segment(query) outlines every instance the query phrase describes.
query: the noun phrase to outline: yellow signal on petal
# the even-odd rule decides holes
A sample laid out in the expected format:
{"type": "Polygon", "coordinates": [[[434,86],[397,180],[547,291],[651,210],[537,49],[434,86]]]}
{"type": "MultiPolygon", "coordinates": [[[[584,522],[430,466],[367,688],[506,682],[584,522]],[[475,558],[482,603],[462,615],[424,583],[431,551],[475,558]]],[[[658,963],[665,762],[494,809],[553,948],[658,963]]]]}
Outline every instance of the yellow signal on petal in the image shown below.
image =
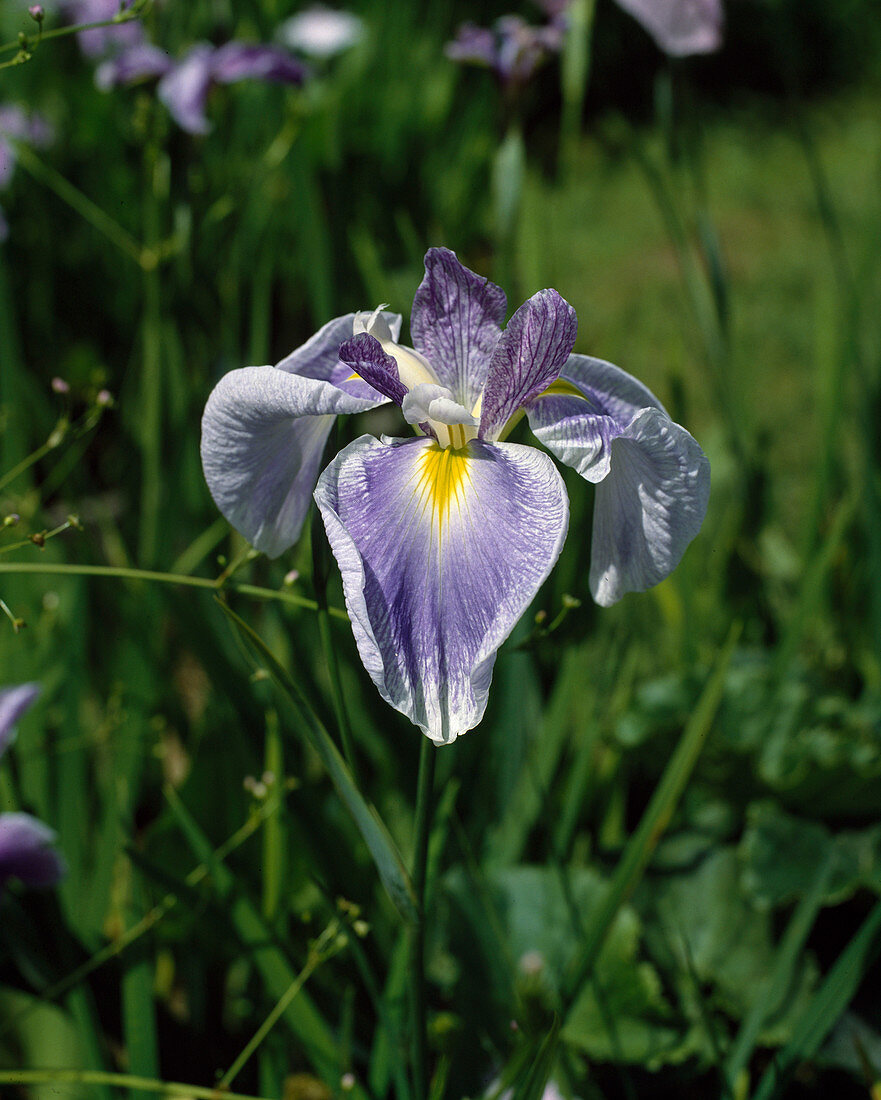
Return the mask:
{"type": "Polygon", "coordinates": [[[537,396],[539,397],[554,396],[571,396],[581,398],[586,400],[585,396],[574,384],[563,378],[558,378],[537,396]]]}
{"type": "Polygon", "coordinates": [[[416,488],[424,509],[430,509],[439,531],[454,505],[458,508],[463,498],[465,481],[470,482],[470,457],[466,448],[442,447],[435,443],[423,449],[419,462],[416,488]]]}

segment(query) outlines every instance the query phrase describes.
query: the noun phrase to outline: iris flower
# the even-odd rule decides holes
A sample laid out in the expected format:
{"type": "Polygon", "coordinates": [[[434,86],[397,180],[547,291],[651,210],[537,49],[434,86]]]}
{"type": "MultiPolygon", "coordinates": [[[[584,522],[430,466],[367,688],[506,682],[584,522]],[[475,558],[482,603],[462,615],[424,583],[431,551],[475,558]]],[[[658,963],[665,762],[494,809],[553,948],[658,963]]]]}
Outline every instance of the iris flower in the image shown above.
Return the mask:
{"type": "MultiPolygon", "coordinates": [[[[0,814],[0,893],[7,878],[16,877],[29,886],[53,886],[65,874],[65,864],[53,847],[56,835],[49,827],[26,813],[10,812],[0,814]]],[[[15,724],[36,698],[39,690],[35,684],[26,684],[0,690],[0,757],[14,738],[15,724]]]]}
{"type": "Polygon", "coordinates": [[[660,49],[673,57],[710,53],[721,48],[724,18],[721,0],[617,0],[619,6],[635,18],[654,39],[660,49]]]}
{"type": "Polygon", "coordinates": [[[642,384],[610,363],[571,353],[576,333],[576,313],[555,290],[540,290],[516,311],[503,331],[506,301],[503,290],[465,268],[447,248],[429,249],[411,316],[412,349],[398,343],[400,317],[378,311],[337,318],[280,364],[232,371],[214,388],[203,417],[202,456],[208,486],[225,517],[259,549],[275,557],[297,540],[313,490],[342,577],[345,599],[360,657],[382,696],[440,745],[475,727],[484,714],[496,653],[554,566],[568,531],[568,497],[552,458],[537,448],[505,441],[524,411],[537,438],[554,456],[597,485],[589,587],[602,606],[659,582],[675,567],[703,521],[709,492],[709,465],[699,446],[642,384]],[[360,437],[343,449],[318,477],[321,455],[334,415],[368,408],[391,399],[419,434],[410,439],[360,437]]]}

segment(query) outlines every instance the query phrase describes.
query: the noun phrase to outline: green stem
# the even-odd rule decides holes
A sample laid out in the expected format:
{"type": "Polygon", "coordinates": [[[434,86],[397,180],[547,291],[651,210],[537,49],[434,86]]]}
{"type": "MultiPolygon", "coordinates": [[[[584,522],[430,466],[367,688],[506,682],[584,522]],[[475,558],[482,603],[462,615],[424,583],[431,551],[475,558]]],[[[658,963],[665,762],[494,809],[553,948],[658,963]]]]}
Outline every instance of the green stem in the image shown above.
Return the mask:
{"type": "Polygon", "coordinates": [[[15,142],[16,160],[35,180],[47,187],[96,229],[103,234],[140,266],[145,269],[155,265],[155,255],[142,247],[131,234],[63,176],[47,164],[22,142],[15,142]]]}
{"type": "MultiPolygon", "coordinates": [[[[139,560],[148,565],[154,564],[157,556],[162,495],[162,395],[163,387],[162,368],[162,310],[160,276],[158,268],[154,265],[145,268],[143,277],[144,305],[140,391],[142,438],[142,474],[140,507],[139,560]]],[[[153,254],[159,234],[160,200],[157,177],[158,147],[152,135],[144,151],[145,194],[144,200],[143,231],[146,251],[153,254]]]]}
{"type": "Polygon", "coordinates": [[[59,1084],[108,1086],[127,1089],[137,1089],[169,1096],[186,1096],[198,1100],[266,1100],[251,1094],[234,1093],[226,1090],[221,1092],[217,1087],[205,1087],[177,1082],[168,1082],[126,1074],[97,1071],[62,1069],[0,1070],[0,1084],[21,1085],[59,1084]]]}
{"type": "Polygon", "coordinates": [[[423,1100],[427,1093],[427,1055],[426,996],[424,974],[425,928],[425,897],[427,870],[428,845],[431,829],[435,768],[437,748],[427,737],[423,737],[419,765],[415,822],[415,841],[412,880],[417,903],[417,919],[410,931],[410,954],[412,1071],[414,1080],[414,1095],[417,1100],[423,1100]]]}
{"type": "Polygon", "coordinates": [[[360,779],[349,717],[345,702],[340,675],[338,658],[333,640],[330,621],[330,610],[323,601],[318,610],[318,626],[329,674],[334,711],[338,727],[344,755],[348,766],[356,785],[360,785],[360,779]]]}
{"type": "MultiPolygon", "coordinates": [[[[138,19],[144,14],[148,5],[145,2],[127,10],[121,11],[119,15],[107,20],[75,24],[47,31],[40,30],[37,34],[38,42],[42,42],[75,34],[92,29],[115,26],[138,19]]],[[[22,49],[20,38],[0,45],[0,53],[22,49]]]]}
{"type": "MultiPolygon", "coordinates": [[[[220,586],[214,579],[132,568],[94,565],[78,565],[32,562],[0,562],[0,574],[25,574],[87,576],[146,581],[206,589],[216,592],[229,590],[258,599],[276,599],[284,603],[314,611],[318,610],[318,602],[286,591],[270,589],[243,583],[230,583],[220,586]]],[[[330,607],[327,613],[348,622],[348,615],[339,608],[330,607]]]]}
{"type": "Polygon", "coordinates": [[[333,944],[339,933],[339,924],[335,920],[322,934],[310,951],[306,963],[301,971],[285,991],[272,1010],[227,1071],[217,1083],[217,1096],[228,1096],[227,1088],[237,1076],[297,995],[316,968],[330,956],[325,950],[326,947],[333,955],[333,944]]]}

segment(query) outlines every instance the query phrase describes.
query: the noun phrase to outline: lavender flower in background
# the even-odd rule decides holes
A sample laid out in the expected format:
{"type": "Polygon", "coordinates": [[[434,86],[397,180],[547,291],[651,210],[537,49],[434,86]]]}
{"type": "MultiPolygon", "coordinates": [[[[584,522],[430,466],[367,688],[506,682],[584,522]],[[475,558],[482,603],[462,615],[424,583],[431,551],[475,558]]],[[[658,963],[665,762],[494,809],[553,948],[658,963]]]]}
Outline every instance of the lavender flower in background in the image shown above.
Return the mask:
{"type": "Polygon", "coordinates": [[[462,266],[450,250],[435,247],[426,254],[425,276],[415,295],[410,326],[415,349],[397,344],[400,318],[381,311],[336,318],[278,366],[251,367],[227,373],[211,394],[202,421],[202,460],[208,486],[222,513],[259,549],[276,557],[299,537],[312,487],[340,573],[360,658],[383,697],[440,745],[477,726],[485,710],[496,654],[557,561],[568,529],[568,499],[562,478],[546,453],[503,441],[525,411],[535,435],[554,456],[597,485],[589,580],[594,599],[604,606],[658,583],[673,570],[702,524],[709,494],[709,465],[697,443],[638,381],[610,363],[571,353],[576,331],[575,311],[553,290],[541,290],[516,311],[503,332],[506,300],[503,290],[462,266]],[[316,481],[321,454],[335,415],[374,407],[386,398],[396,403],[420,435],[406,440],[362,436],[342,450],[316,481]]]}
{"type": "Polygon", "coordinates": [[[654,39],[660,49],[672,56],[681,56],[710,53],[720,48],[724,21],[722,0],[617,0],[618,5],[635,18],[654,39]]]}
{"type": "MultiPolygon", "coordinates": [[[[66,868],[63,860],[53,847],[56,838],[54,832],[42,822],[24,812],[0,813],[0,892],[8,879],[14,877],[31,886],[51,886],[58,882],[65,872],[66,868]]],[[[16,723],[37,697],[39,690],[38,685],[27,684],[0,690],[0,757],[5,752],[14,738],[16,723]]]]}
{"type": "Polygon", "coordinates": [[[469,21],[461,25],[454,40],[445,46],[446,56],[457,62],[473,64],[490,69],[505,87],[524,85],[545,60],[562,49],[565,28],[563,22],[556,19],[541,27],[531,25],[517,15],[507,15],[498,19],[491,28],[481,27],[469,21]]]}
{"type": "Polygon", "coordinates": [[[364,22],[355,14],[318,5],[304,10],[282,23],[278,30],[278,38],[286,46],[315,59],[327,59],[350,48],[363,39],[365,32],[364,22]]]}
{"type": "Polygon", "coordinates": [[[211,125],[206,115],[207,100],[211,90],[216,84],[230,84],[246,79],[301,85],[308,74],[305,66],[288,52],[277,46],[233,41],[220,47],[199,42],[177,63],[164,51],[145,42],[125,50],[98,66],[95,79],[102,91],[159,76],[157,95],[180,127],[190,133],[204,134],[210,131],[211,125]]]}
{"type": "MultiPolygon", "coordinates": [[[[36,148],[47,147],[54,139],[54,131],[48,120],[37,112],[27,111],[15,104],[2,104],[0,108],[0,190],[11,182],[15,166],[16,156],[14,141],[23,142],[36,148]]],[[[5,216],[0,209],[0,242],[7,240],[9,229],[5,216]]]]}
{"type": "MultiPolygon", "coordinates": [[[[77,34],[77,41],[84,55],[91,59],[97,59],[121,50],[135,47],[146,42],[145,32],[139,20],[132,20],[82,31],[77,34]]],[[[111,20],[123,10],[131,7],[132,0],[66,0],[62,0],[60,7],[66,19],[73,24],[97,23],[111,20]]]]}

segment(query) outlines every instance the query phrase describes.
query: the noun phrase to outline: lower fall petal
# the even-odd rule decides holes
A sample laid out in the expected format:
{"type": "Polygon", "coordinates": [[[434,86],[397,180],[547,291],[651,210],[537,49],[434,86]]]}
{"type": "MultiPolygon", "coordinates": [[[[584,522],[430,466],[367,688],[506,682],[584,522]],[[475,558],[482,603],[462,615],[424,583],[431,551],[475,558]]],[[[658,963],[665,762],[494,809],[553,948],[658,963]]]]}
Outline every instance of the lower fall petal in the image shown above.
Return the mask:
{"type": "Polygon", "coordinates": [[[642,592],[667,577],[678,564],[687,547],[699,531],[707,509],[710,484],[709,462],[689,432],[674,422],[660,409],[647,408],[639,412],[624,432],[611,440],[609,474],[597,485],[591,549],[590,586],[593,597],[602,606],[610,606],[628,592],[642,592]]]}
{"type": "Polygon", "coordinates": [[[365,435],[343,450],[320,477],[315,495],[342,576],[346,601],[361,659],[385,700],[408,717],[437,744],[449,743],[479,723],[484,713],[497,651],[529,604],[560,555],[568,524],[568,502],[563,483],[551,460],[536,449],[512,444],[488,444],[474,440],[463,449],[442,448],[432,439],[380,442],[365,435]]]}

